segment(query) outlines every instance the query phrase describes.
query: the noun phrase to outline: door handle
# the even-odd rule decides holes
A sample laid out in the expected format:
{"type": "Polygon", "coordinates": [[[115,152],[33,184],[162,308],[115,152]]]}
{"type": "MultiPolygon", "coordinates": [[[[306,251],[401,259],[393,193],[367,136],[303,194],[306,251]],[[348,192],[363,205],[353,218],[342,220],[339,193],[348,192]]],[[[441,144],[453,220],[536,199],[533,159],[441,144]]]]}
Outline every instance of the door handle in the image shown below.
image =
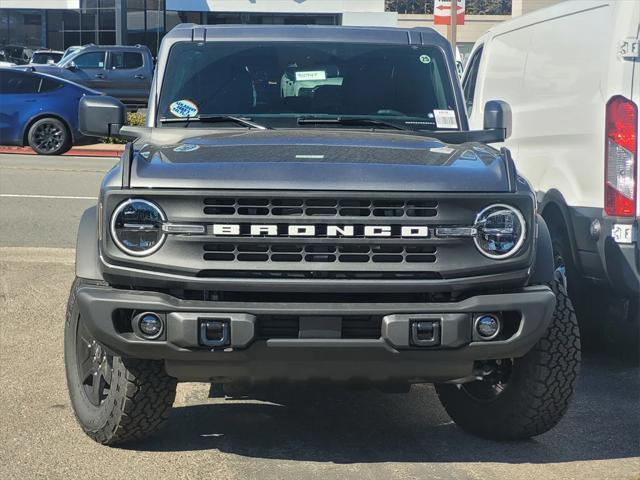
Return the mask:
{"type": "Polygon", "coordinates": [[[139,80],[145,79],[145,76],[140,74],[138,74],[133,77],[136,79],[141,79],[139,80]]]}
{"type": "Polygon", "coordinates": [[[95,74],[95,78],[102,79],[104,79],[105,78],[104,74],[95,74]]]}

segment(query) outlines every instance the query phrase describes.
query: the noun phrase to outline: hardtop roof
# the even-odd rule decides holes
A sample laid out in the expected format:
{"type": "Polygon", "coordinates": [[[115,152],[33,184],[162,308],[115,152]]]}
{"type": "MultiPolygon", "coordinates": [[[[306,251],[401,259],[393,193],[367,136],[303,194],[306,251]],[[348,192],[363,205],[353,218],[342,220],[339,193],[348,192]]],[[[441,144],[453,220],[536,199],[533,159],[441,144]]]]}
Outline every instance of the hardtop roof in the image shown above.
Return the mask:
{"type": "Polygon", "coordinates": [[[434,29],[426,27],[408,28],[308,25],[201,25],[189,23],[176,25],[164,38],[172,42],[185,41],[205,42],[210,41],[253,41],[292,42],[296,41],[325,42],[369,43],[417,45],[448,45],[447,40],[434,29]]]}

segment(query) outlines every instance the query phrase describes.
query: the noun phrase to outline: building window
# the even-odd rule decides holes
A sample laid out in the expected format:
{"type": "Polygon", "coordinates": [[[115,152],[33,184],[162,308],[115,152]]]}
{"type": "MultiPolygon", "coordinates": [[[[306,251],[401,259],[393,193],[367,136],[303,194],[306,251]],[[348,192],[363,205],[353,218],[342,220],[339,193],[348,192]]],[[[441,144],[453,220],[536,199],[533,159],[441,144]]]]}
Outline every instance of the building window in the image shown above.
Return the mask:
{"type": "Polygon", "coordinates": [[[40,10],[22,10],[2,9],[0,12],[0,45],[15,45],[33,48],[44,46],[45,42],[44,27],[44,13],[40,10]]]}

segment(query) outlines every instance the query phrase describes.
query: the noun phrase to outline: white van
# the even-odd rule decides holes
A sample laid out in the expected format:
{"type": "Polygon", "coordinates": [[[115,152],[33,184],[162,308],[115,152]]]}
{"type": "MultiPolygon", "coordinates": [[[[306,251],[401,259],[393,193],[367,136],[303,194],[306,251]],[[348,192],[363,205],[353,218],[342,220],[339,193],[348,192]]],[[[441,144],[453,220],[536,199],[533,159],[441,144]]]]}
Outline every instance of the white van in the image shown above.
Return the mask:
{"type": "Polygon", "coordinates": [[[608,283],[625,303],[621,313],[629,319],[637,320],[640,295],[640,252],[638,231],[640,213],[638,151],[638,107],[640,103],[640,0],[571,0],[506,22],[487,32],[475,45],[464,73],[463,84],[472,129],[482,129],[484,103],[498,98],[509,103],[513,114],[513,131],[506,144],[511,150],[519,171],[531,182],[538,195],[540,212],[548,223],[552,234],[558,271],[565,272],[571,292],[585,285],[584,279],[608,283]]]}

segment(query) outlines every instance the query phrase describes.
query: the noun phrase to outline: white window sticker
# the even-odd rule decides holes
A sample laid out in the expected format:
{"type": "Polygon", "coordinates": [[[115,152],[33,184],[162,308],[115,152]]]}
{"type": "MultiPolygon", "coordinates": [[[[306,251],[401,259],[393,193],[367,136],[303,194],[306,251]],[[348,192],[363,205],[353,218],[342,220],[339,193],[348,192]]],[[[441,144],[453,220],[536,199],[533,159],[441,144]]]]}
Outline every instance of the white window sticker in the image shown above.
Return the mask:
{"type": "Polygon", "coordinates": [[[296,81],[321,81],[327,79],[326,71],[299,71],[295,73],[296,81]]]}
{"type": "Polygon", "coordinates": [[[169,110],[172,115],[179,118],[183,118],[194,117],[198,115],[199,109],[197,105],[193,102],[189,100],[180,100],[175,102],[174,102],[169,106],[169,110]]]}
{"type": "Polygon", "coordinates": [[[439,153],[448,155],[454,152],[455,150],[451,148],[447,147],[440,147],[436,148],[431,148],[430,151],[434,153],[439,153]]]}
{"type": "Polygon", "coordinates": [[[627,224],[615,224],[612,228],[612,236],[616,243],[623,244],[631,244],[633,241],[633,225],[627,224]]]}
{"type": "Polygon", "coordinates": [[[434,110],[433,112],[435,117],[436,123],[437,128],[454,129],[458,128],[455,112],[452,110],[434,110]]]}

